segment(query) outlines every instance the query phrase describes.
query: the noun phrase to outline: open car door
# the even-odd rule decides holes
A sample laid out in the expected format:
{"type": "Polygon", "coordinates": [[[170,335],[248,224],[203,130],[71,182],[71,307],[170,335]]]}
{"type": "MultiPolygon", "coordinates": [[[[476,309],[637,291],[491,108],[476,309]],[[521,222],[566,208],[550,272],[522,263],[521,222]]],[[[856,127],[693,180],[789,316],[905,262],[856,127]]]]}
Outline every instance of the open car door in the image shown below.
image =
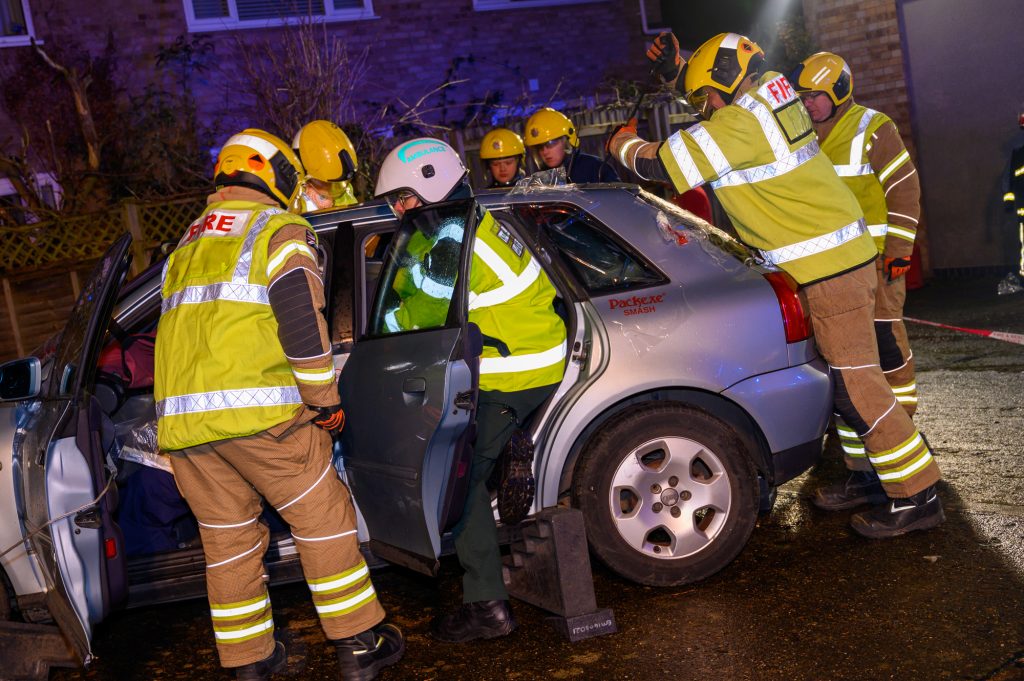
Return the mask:
{"type": "Polygon", "coordinates": [[[94,269],[81,293],[54,352],[38,413],[39,426],[30,431],[37,440],[24,441],[24,456],[32,456],[34,465],[27,468],[27,476],[45,475],[45,499],[33,499],[28,514],[38,527],[50,523],[49,527],[31,540],[47,569],[49,586],[45,603],[80,660],[89,662],[93,627],[127,599],[127,584],[123,537],[112,516],[118,499],[112,458],[114,441],[112,424],[91,392],[99,351],[106,335],[115,300],[131,264],[131,236],[126,234],[113,244],[94,269]]]}
{"type": "Polygon", "coordinates": [[[442,532],[461,510],[461,490],[468,478],[467,442],[475,413],[478,362],[482,347],[479,328],[466,322],[466,297],[477,216],[475,201],[456,201],[408,211],[395,237],[376,291],[365,334],[356,343],[340,377],[340,392],[348,420],[342,438],[347,477],[370,534],[371,550],[381,558],[430,574],[436,571],[442,532]]]}

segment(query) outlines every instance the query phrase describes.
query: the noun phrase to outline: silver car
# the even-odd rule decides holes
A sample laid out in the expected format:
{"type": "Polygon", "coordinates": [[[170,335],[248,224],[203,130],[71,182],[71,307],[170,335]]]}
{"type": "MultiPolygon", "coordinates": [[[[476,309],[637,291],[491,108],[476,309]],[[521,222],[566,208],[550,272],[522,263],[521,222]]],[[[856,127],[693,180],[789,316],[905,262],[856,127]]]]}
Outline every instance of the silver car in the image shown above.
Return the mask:
{"type": "MultiPolygon", "coordinates": [[[[569,330],[565,376],[555,394],[526,426],[536,445],[534,511],[562,504],[582,510],[592,553],[626,579],[655,586],[695,582],[720,570],[743,549],[760,513],[770,509],[776,487],[807,469],[819,454],[833,399],[827,365],[818,357],[799,299],[785,274],[765,270],[731,237],[655,196],[625,184],[485,192],[476,198],[539,261],[559,293],[555,303],[569,330]]],[[[466,304],[471,235],[479,213],[464,200],[412,210],[400,225],[383,203],[310,215],[324,254],[328,315],[348,425],[336,447],[337,468],[352,490],[359,511],[360,537],[369,556],[432,574],[461,509],[470,452],[467,434],[474,415],[479,329],[467,321],[466,304]],[[454,215],[467,228],[461,253],[449,257],[450,313],[439,327],[394,333],[386,322],[401,254],[414,230],[454,215]]],[[[81,660],[88,661],[93,628],[116,608],[204,595],[204,562],[200,546],[128,559],[117,523],[118,424],[152,411],[152,394],[135,394],[109,414],[95,384],[97,355],[113,338],[154,329],[160,312],[159,265],[126,283],[131,244],[127,234],[112,247],[89,280],[64,332],[31,358],[8,363],[0,371],[0,466],[0,543],[2,574],[16,611],[28,622],[55,620],[81,660]]],[[[274,581],[301,579],[297,555],[288,532],[276,533],[266,560],[274,581]]]]}

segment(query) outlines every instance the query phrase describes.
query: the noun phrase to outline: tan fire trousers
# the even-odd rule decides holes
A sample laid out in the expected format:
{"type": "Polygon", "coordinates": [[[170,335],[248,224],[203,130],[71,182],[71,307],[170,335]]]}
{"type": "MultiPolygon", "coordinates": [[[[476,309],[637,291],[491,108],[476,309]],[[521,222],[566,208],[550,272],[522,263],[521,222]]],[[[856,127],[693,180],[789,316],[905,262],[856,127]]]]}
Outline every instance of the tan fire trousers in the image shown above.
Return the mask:
{"type": "Polygon", "coordinates": [[[907,332],[903,319],[903,312],[906,296],[906,276],[890,281],[882,268],[882,257],[876,260],[877,285],[874,323],[879,352],[881,368],[898,402],[911,417],[915,414],[918,401],[913,354],[910,348],[907,332]]]}
{"type": "Polygon", "coordinates": [[[266,431],[249,437],[214,442],[172,453],[171,462],[177,485],[198,520],[206,561],[207,588],[217,648],[222,666],[235,667],[263,660],[274,651],[273,622],[263,558],[268,546],[269,530],[260,520],[262,495],[289,524],[314,604],[328,640],[350,637],[375,625],[385,617],[357,543],[355,514],[347,488],[339,479],[331,463],[330,435],[309,422],[292,426],[277,438],[266,431]]]}
{"type": "Polygon", "coordinates": [[[835,391],[836,425],[843,443],[848,467],[854,470],[876,470],[889,497],[904,498],[923,490],[940,479],[939,469],[928,447],[905,410],[901,407],[881,368],[874,323],[878,278],[873,263],[852,271],[805,287],[802,294],[808,305],[818,349],[832,369],[835,391]]]}

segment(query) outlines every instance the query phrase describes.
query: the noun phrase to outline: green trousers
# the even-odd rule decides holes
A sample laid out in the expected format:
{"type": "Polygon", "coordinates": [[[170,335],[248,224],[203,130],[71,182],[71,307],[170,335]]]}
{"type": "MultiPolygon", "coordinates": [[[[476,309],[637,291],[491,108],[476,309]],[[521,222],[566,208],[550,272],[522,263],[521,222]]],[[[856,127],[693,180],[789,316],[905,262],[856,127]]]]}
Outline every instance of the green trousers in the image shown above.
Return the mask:
{"type": "Polygon", "coordinates": [[[558,384],[514,392],[480,391],[477,412],[477,434],[471,466],[468,493],[462,517],[453,530],[457,555],[464,570],[463,585],[463,601],[467,603],[491,600],[506,600],[508,596],[502,579],[502,564],[490,494],[485,485],[497,459],[516,427],[516,417],[522,424],[554,392],[558,384]]]}

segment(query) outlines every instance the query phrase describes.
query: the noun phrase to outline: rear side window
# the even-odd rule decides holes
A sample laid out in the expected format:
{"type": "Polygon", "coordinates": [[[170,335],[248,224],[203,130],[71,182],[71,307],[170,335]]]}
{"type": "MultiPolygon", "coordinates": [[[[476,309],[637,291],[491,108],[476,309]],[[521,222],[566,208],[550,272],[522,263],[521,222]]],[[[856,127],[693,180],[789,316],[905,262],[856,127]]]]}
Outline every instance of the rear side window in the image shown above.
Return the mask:
{"type": "Polygon", "coordinates": [[[607,229],[582,210],[573,206],[535,206],[517,206],[513,208],[523,219],[536,223],[554,244],[568,267],[591,296],[663,284],[668,280],[635,251],[610,233],[607,229]]]}

